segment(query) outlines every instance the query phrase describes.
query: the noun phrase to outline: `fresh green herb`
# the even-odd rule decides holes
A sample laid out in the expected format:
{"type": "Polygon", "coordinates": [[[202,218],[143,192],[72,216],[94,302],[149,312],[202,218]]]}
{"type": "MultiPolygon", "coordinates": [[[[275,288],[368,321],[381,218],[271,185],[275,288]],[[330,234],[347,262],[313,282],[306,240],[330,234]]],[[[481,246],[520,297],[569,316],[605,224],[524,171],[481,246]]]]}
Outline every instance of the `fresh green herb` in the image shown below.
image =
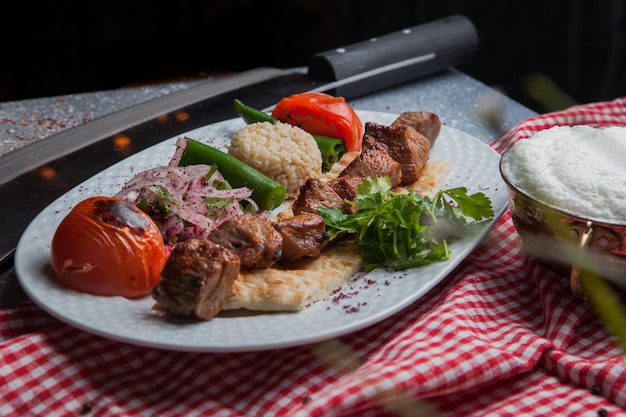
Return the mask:
{"type": "Polygon", "coordinates": [[[223,209],[229,205],[234,201],[234,197],[228,197],[224,198],[218,197],[204,197],[203,199],[207,205],[206,216],[208,217],[215,218],[218,216],[219,210],[223,209]]]}
{"type": "MultiPolygon", "coordinates": [[[[222,180],[218,179],[214,179],[210,185],[217,190],[232,190],[231,184],[225,179],[222,180]]],[[[216,164],[212,164],[209,170],[205,176],[205,180],[209,181],[214,174],[214,173],[218,171],[218,167],[216,164]]]]}
{"type": "Polygon", "coordinates": [[[355,204],[359,207],[355,213],[347,214],[336,208],[318,208],[325,220],[331,241],[341,236],[356,235],[356,244],[360,248],[365,264],[365,270],[369,271],[386,263],[396,270],[406,269],[449,259],[450,255],[447,240],[463,236],[472,227],[493,217],[494,213],[489,198],[482,193],[468,194],[466,189],[462,187],[439,191],[433,198],[423,197],[407,188],[405,195],[392,192],[389,177],[366,178],[358,188],[357,199],[347,204],[355,204]]]}
{"type": "Polygon", "coordinates": [[[176,206],[179,204],[172,197],[165,187],[157,184],[149,187],[149,188],[156,197],[155,202],[151,203],[147,198],[143,198],[137,203],[137,207],[149,214],[167,214],[171,212],[171,206],[176,206]]]}

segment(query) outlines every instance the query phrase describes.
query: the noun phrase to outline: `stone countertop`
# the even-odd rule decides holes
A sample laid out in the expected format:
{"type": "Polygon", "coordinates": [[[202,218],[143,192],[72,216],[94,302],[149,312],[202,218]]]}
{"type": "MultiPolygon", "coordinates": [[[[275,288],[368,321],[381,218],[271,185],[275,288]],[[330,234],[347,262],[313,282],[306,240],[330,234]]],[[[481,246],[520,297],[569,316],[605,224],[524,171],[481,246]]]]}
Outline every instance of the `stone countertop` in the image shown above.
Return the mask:
{"type": "Polygon", "coordinates": [[[124,88],[122,89],[40,98],[0,103],[0,156],[4,155],[19,148],[46,138],[51,135],[82,124],[132,105],[169,94],[203,82],[210,82],[210,79],[185,82],[124,88]]]}

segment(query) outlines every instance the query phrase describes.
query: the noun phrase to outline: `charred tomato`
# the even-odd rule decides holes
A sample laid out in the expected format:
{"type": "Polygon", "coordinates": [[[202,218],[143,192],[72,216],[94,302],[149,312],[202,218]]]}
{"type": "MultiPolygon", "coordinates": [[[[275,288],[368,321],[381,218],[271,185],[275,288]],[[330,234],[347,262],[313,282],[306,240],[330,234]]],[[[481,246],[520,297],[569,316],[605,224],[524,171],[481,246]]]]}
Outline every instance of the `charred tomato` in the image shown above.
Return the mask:
{"type": "Polygon", "coordinates": [[[161,233],[150,217],[131,203],[117,198],[97,196],[79,202],[59,224],[52,239],[51,250],[52,267],[59,282],[78,291],[99,295],[118,296],[133,298],[148,294],[158,282],[167,257],[161,233]]]}
{"type": "Polygon", "coordinates": [[[289,123],[297,126],[312,134],[321,135],[344,140],[346,149],[350,151],[360,151],[364,129],[362,122],[352,107],[347,103],[343,97],[336,97],[325,93],[313,92],[304,92],[285,97],[278,102],[272,113],[272,117],[285,123],[289,123]]]}

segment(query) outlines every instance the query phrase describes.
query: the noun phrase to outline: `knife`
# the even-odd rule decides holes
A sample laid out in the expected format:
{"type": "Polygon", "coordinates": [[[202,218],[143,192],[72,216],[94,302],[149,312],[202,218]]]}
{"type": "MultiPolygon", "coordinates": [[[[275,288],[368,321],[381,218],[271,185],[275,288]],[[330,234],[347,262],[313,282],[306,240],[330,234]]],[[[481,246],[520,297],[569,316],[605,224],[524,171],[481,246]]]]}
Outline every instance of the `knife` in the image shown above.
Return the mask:
{"type": "Polygon", "coordinates": [[[123,159],[161,141],[201,126],[236,117],[232,102],[236,98],[256,108],[268,108],[285,96],[304,91],[319,91],[351,99],[397,85],[461,64],[474,55],[478,47],[478,36],[472,21],[461,15],[454,15],[376,38],[316,54],[309,60],[307,74],[299,71],[270,68],[259,68],[221,79],[214,80],[121,110],[51,136],[0,157],[0,229],[2,233],[0,244],[0,265],[11,259],[20,237],[26,227],[39,212],[65,192],[106,168],[123,159]],[[128,146],[118,146],[121,140],[128,146]]]}

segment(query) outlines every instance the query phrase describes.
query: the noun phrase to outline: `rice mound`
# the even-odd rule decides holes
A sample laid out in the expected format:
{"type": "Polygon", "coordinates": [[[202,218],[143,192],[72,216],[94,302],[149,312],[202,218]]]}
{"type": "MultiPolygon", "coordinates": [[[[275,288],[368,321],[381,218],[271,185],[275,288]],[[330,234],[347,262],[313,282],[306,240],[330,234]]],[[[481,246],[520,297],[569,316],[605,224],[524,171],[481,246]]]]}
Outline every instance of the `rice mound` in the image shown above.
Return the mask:
{"type": "Polygon", "coordinates": [[[295,198],[301,186],[310,178],[321,178],[322,155],[312,135],[300,128],[286,123],[278,122],[274,124],[266,122],[248,124],[232,136],[228,150],[229,154],[246,163],[280,184],[286,187],[287,198],[295,198]]]}

